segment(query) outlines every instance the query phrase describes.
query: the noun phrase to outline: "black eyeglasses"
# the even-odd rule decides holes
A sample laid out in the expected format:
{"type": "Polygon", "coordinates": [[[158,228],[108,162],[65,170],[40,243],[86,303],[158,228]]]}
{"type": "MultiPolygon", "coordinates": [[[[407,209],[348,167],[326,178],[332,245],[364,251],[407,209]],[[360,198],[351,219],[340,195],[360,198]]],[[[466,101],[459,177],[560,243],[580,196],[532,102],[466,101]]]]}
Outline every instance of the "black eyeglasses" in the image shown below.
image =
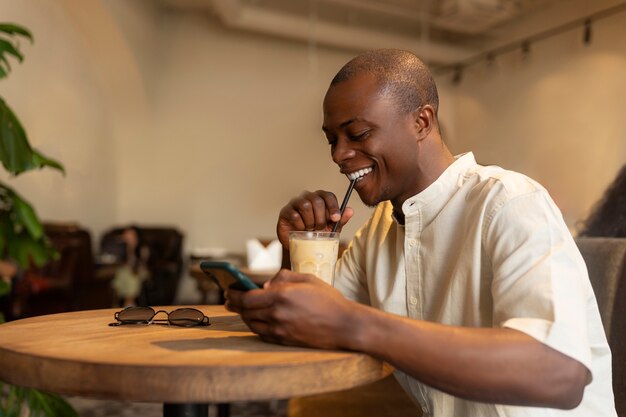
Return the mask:
{"type": "Polygon", "coordinates": [[[132,306],[115,313],[114,318],[118,321],[115,323],[110,323],[109,326],[117,326],[125,324],[166,324],[185,327],[202,326],[206,326],[210,325],[209,318],[200,311],[193,308],[181,308],[168,312],[164,310],[155,311],[152,307],[132,306]],[[165,313],[168,319],[154,319],[160,313],[165,313]]]}

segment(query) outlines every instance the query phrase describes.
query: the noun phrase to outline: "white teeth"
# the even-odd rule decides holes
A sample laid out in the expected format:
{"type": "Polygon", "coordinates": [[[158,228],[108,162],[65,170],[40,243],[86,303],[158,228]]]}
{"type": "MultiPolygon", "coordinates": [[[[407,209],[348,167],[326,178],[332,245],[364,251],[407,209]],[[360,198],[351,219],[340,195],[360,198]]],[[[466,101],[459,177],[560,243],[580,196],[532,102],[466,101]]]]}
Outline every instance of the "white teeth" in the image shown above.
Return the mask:
{"type": "Polygon", "coordinates": [[[373,169],[371,168],[365,168],[347,175],[350,180],[359,179],[360,179],[371,172],[372,172],[373,169]]]}

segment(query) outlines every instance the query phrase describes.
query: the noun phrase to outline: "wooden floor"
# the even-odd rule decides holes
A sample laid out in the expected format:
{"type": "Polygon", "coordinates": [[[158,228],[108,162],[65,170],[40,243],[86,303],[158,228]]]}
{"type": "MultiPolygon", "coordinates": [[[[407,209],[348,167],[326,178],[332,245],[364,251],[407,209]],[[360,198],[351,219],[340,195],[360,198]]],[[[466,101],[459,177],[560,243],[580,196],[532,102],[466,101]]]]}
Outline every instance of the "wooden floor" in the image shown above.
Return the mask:
{"type": "MultiPolygon", "coordinates": [[[[269,402],[236,402],[231,405],[231,417],[395,417],[421,417],[421,412],[404,392],[392,376],[378,382],[349,390],[334,393],[295,398],[288,400],[277,400],[269,402]]],[[[162,417],[162,405],[156,404],[94,400],[79,398],[67,398],[82,417],[162,417]]],[[[209,407],[209,417],[217,417],[217,411],[216,407],[209,407]]]]}
{"type": "MultiPolygon", "coordinates": [[[[163,413],[163,406],[160,404],[144,403],[136,403],[116,401],[95,400],[80,398],[68,398],[68,400],[74,407],[81,417],[162,417],[163,413]]],[[[287,417],[288,404],[288,400],[277,400],[270,402],[238,402],[231,404],[231,417],[287,417]]],[[[217,407],[209,407],[209,417],[217,417],[217,407]]]]}

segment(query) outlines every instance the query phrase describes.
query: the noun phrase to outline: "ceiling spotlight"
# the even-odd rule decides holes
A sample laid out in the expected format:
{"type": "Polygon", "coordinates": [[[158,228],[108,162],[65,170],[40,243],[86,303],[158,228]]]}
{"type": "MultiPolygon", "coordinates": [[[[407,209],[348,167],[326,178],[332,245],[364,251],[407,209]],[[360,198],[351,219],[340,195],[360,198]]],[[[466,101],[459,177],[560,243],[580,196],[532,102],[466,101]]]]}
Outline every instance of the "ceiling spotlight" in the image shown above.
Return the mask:
{"type": "Polygon", "coordinates": [[[591,42],[592,36],[591,23],[591,19],[586,19],[584,23],[583,41],[585,45],[589,45],[591,42]]]}

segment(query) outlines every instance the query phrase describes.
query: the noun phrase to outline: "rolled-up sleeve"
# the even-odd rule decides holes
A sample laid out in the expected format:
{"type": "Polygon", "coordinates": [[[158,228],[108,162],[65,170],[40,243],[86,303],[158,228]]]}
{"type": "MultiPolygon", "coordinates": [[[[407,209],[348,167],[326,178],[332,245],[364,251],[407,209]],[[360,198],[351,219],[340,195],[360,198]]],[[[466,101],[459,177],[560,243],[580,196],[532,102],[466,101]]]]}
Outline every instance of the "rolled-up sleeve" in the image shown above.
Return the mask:
{"type": "Polygon", "coordinates": [[[520,195],[495,205],[486,222],[483,236],[485,247],[491,262],[494,275],[491,288],[493,299],[494,326],[516,329],[527,334],[550,347],[580,362],[590,370],[592,356],[587,327],[587,304],[593,294],[583,259],[557,208],[543,189],[520,195]]]}

